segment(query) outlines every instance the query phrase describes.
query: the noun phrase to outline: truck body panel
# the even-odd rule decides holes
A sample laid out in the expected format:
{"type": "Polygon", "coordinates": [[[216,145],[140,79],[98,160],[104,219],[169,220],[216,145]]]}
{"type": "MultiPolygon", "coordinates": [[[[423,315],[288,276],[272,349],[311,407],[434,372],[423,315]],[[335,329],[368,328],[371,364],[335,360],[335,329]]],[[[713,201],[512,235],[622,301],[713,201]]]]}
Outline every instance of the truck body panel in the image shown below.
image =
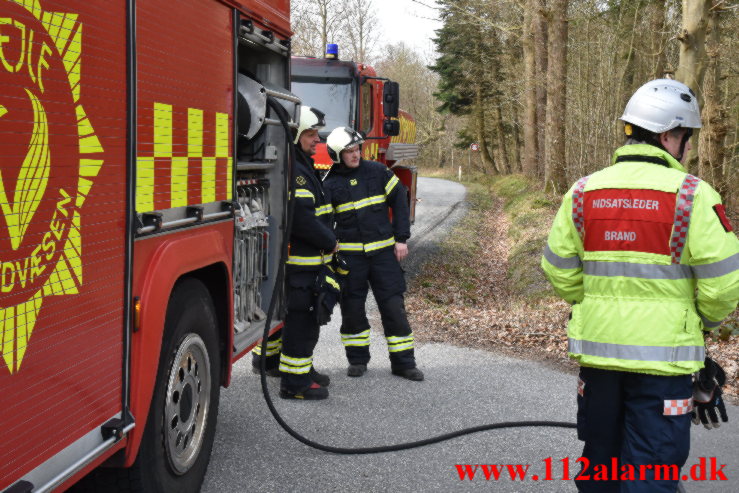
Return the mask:
{"type": "MultiPolygon", "coordinates": [[[[3,2],[0,13],[2,99],[0,103],[0,202],[3,218],[0,222],[0,328],[3,358],[0,362],[0,417],[3,433],[0,448],[0,490],[66,449],[110,419],[121,414],[123,347],[121,333],[123,313],[126,167],[126,36],[124,3],[116,2],[104,5],[82,1],[3,2]]],[[[66,453],[73,460],[75,450],[66,453]]]]}
{"type": "MultiPolygon", "coordinates": [[[[276,276],[286,214],[286,136],[273,111],[263,109],[264,126],[247,139],[239,132],[236,115],[260,114],[239,98],[243,73],[258,87],[263,83],[293,116],[297,99],[289,94],[289,0],[192,0],[180,5],[166,0],[111,2],[76,0],[8,0],[0,3],[0,77],[4,90],[0,100],[0,384],[0,492],[11,487],[64,488],[117,451],[115,465],[130,466],[135,461],[147,423],[152,403],[170,296],[178,282],[194,276],[205,285],[215,306],[221,366],[215,384],[228,385],[232,363],[259,341],[276,276]]],[[[280,327],[279,312],[270,330],[280,327]]]]}

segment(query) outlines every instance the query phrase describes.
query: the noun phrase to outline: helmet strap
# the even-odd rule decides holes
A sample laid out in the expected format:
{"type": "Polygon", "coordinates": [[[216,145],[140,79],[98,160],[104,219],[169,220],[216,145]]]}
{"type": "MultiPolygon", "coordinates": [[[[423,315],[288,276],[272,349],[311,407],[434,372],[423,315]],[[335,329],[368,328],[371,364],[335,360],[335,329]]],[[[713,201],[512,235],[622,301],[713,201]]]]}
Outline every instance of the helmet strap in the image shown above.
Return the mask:
{"type": "Polygon", "coordinates": [[[691,137],[693,133],[693,129],[691,128],[687,128],[682,138],[679,150],[679,154],[677,158],[676,159],[680,162],[683,158],[685,149],[687,142],[691,137]]]}

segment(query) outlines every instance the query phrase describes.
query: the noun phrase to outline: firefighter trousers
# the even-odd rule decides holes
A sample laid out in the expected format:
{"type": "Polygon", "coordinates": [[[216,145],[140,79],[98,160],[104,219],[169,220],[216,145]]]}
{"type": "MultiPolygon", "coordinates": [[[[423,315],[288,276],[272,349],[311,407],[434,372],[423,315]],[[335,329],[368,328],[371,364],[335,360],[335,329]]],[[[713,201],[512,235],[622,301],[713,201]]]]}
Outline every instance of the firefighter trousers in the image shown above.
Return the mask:
{"type": "Polygon", "coordinates": [[[689,454],[691,421],[689,411],[692,394],[691,375],[661,376],[582,367],[579,375],[577,425],[578,438],[584,442],[582,479],[575,480],[579,492],[675,493],[678,487],[680,469],[685,463],[689,454]],[[631,465],[634,471],[633,480],[628,474],[631,465]],[[645,471],[642,479],[640,470],[645,471]],[[599,471],[606,471],[599,477],[599,471]]]}
{"type": "Polygon", "coordinates": [[[281,387],[293,391],[299,391],[311,385],[312,380],[309,374],[312,367],[313,352],[318,340],[320,327],[316,318],[314,308],[316,295],[313,288],[318,273],[309,271],[288,274],[286,281],[287,312],[282,333],[282,351],[280,355],[279,369],[282,377],[281,387]]]}
{"type": "MultiPolygon", "coordinates": [[[[282,344],[282,330],[278,329],[277,331],[270,335],[267,341],[266,358],[266,369],[269,370],[277,369],[279,365],[279,361],[282,344]]],[[[259,369],[262,352],[262,344],[260,343],[255,346],[252,351],[252,366],[259,369]]]]}
{"type": "Polygon", "coordinates": [[[403,295],[406,288],[403,270],[395,257],[393,248],[386,248],[371,256],[361,255],[345,255],[349,270],[341,300],[342,325],[340,331],[349,364],[367,364],[370,359],[370,325],[367,319],[365,305],[370,286],[379,309],[384,332],[387,342],[392,369],[401,370],[416,367],[414,353],[413,336],[406,314],[403,295]]]}

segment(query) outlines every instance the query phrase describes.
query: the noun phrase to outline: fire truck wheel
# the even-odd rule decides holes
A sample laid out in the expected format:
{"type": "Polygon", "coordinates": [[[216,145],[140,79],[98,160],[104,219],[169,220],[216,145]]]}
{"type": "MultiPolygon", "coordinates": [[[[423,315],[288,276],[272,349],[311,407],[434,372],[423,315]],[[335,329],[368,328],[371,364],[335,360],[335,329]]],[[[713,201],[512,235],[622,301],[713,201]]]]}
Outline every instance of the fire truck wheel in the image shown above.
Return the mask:
{"type": "Polygon", "coordinates": [[[153,398],[140,450],[134,468],[138,470],[143,492],[171,492],[186,493],[199,491],[209,462],[215,434],[220,390],[220,358],[215,311],[209,292],[203,283],[195,279],[186,279],[176,285],[167,309],[165,328],[153,398]]]}

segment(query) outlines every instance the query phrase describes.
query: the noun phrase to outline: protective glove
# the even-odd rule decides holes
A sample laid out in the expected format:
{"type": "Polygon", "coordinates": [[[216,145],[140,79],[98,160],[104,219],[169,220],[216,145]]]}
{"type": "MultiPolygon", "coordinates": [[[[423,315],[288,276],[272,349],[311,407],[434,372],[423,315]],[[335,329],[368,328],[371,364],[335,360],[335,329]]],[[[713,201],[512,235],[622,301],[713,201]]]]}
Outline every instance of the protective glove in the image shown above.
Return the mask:
{"type": "Polygon", "coordinates": [[[343,256],[340,252],[336,252],[333,258],[331,263],[333,271],[338,275],[340,280],[347,276],[349,273],[349,269],[348,264],[343,256]]]}
{"type": "Polygon", "coordinates": [[[728,417],[722,397],[722,392],[721,388],[726,382],[726,376],[724,371],[715,361],[710,358],[705,358],[705,367],[699,371],[694,375],[693,390],[693,394],[694,408],[692,412],[692,420],[695,425],[702,423],[705,429],[720,428],[719,414],[722,422],[728,422],[728,417]]]}
{"type": "Polygon", "coordinates": [[[314,291],[316,295],[314,310],[316,319],[319,325],[323,325],[329,322],[335,305],[340,301],[340,285],[336,275],[330,266],[324,265],[317,276],[314,291]]]}

